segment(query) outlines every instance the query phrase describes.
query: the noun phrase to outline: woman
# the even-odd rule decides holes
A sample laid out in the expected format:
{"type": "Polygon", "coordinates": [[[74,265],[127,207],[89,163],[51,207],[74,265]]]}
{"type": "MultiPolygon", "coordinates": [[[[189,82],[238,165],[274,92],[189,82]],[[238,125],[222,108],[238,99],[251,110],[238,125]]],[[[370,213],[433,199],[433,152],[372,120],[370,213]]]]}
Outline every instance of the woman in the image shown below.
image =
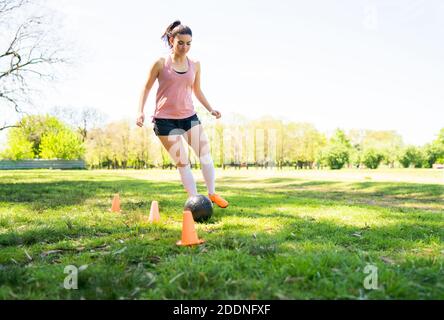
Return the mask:
{"type": "Polygon", "coordinates": [[[228,207],[228,202],[215,192],[215,171],[208,140],[200,121],[195,112],[192,100],[192,91],[204,107],[217,119],[221,118],[221,113],[210,106],[201,89],[200,84],[201,69],[199,61],[193,62],[187,57],[192,41],[192,32],[189,27],[182,25],[180,21],[174,21],[167,29],[162,37],[170,47],[171,53],[165,58],[158,59],[151,68],[148,79],[140,99],[139,114],[136,125],[142,127],[145,119],[144,106],[150,91],[157,78],[159,86],[156,98],[156,106],[153,118],[154,131],[176,165],[180,174],[183,185],[189,196],[197,195],[197,190],[188,159],[186,146],[182,138],[190,145],[200,160],[203,176],[207,187],[210,200],[222,208],[228,207]]]}

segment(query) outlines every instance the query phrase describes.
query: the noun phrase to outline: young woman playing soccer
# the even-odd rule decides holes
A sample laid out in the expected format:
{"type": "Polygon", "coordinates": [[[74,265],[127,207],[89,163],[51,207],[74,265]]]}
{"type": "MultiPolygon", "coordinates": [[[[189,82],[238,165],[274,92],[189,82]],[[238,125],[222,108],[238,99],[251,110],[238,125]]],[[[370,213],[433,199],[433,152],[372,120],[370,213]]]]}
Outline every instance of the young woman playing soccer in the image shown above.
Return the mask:
{"type": "Polygon", "coordinates": [[[228,207],[228,202],[215,192],[215,173],[214,164],[210,152],[209,142],[194,108],[192,97],[193,92],[198,101],[217,119],[221,118],[221,113],[210,106],[201,89],[200,83],[201,67],[199,62],[190,60],[187,56],[191,46],[192,38],[192,32],[189,27],[182,25],[180,21],[174,21],[167,29],[162,37],[168,44],[171,51],[167,57],[158,59],[152,66],[146,83],[140,99],[139,110],[137,125],[142,127],[145,121],[144,108],[149,93],[157,78],[159,85],[156,98],[156,108],[153,116],[154,132],[177,166],[183,185],[189,196],[198,195],[195,181],[189,164],[186,145],[182,138],[189,144],[199,158],[201,164],[202,172],[208,191],[208,196],[212,202],[223,208],[228,207]]]}

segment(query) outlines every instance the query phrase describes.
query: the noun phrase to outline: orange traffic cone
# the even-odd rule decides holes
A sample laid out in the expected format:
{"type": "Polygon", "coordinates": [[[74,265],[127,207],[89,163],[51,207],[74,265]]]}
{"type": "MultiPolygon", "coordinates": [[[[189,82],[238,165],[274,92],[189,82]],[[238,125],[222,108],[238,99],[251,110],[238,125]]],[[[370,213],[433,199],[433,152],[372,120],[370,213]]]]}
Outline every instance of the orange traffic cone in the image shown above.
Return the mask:
{"type": "Polygon", "coordinates": [[[185,212],[184,210],[183,220],[182,239],[176,243],[179,246],[187,246],[198,245],[204,243],[205,241],[201,239],[198,239],[197,233],[195,229],[195,225],[193,217],[191,211],[186,210],[185,212]]]}
{"type": "Polygon", "coordinates": [[[153,201],[151,205],[150,213],[149,218],[149,222],[151,223],[160,222],[160,218],[158,201],[153,201]]]}
{"type": "Polygon", "coordinates": [[[115,195],[112,202],[111,212],[121,212],[120,205],[120,198],[119,194],[115,194],[115,195]]]}

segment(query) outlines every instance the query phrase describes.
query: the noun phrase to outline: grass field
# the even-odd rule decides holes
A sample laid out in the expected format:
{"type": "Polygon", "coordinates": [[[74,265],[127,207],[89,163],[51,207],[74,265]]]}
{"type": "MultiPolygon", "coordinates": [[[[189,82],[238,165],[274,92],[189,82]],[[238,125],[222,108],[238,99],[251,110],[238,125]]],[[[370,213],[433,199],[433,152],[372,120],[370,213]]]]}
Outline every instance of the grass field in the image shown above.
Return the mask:
{"type": "MultiPolygon", "coordinates": [[[[437,170],[406,170],[280,171],[264,170],[218,171],[218,191],[230,201],[230,208],[223,210],[217,207],[210,223],[196,225],[199,237],[206,240],[206,244],[192,248],[176,247],[175,242],[181,238],[182,210],[186,197],[176,171],[0,171],[0,299],[408,299],[444,299],[444,172],[437,170]],[[66,290],[63,285],[66,275],[63,270],[70,264],[80,268],[78,290],[66,290]],[[364,287],[366,265],[376,266],[378,290],[371,290],[364,287]],[[148,224],[149,208],[152,200],[159,200],[162,223],[155,225],[148,224]],[[121,195],[123,212],[119,214],[108,212],[115,192],[121,195]]],[[[195,171],[201,193],[206,194],[200,171],[195,171]]]]}

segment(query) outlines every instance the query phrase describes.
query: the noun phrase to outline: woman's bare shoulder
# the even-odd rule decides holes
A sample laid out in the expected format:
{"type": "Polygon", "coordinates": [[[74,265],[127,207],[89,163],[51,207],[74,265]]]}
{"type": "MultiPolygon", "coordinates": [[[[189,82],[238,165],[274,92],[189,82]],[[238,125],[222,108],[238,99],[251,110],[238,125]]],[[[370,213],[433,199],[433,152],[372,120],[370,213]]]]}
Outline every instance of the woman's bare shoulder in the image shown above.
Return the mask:
{"type": "Polygon", "coordinates": [[[190,57],[188,58],[191,63],[193,63],[194,67],[198,69],[200,69],[200,61],[196,59],[190,58],[190,57]]]}
{"type": "Polygon", "coordinates": [[[156,62],[156,63],[158,66],[162,66],[163,67],[165,63],[166,60],[165,57],[159,57],[157,61],[156,62]]]}
{"type": "Polygon", "coordinates": [[[165,58],[163,57],[161,57],[159,58],[153,62],[151,69],[151,70],[155,70],[158,71],[162,70],[165,64],[165,58]]]}

